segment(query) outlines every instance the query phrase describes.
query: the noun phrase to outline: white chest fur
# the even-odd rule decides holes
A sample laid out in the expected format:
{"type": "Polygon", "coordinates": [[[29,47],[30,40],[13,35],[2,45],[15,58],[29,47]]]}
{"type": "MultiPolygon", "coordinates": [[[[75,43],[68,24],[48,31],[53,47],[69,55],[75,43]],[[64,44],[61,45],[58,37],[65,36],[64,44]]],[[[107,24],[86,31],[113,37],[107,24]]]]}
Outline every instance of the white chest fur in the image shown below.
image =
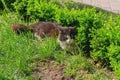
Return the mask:
{"type": "Polygon", "coordinates": [[[60,41],[58,37],[58,41],[59,43],[61,48],[65,50],[71,49],[73,47],[74,41],[75,40],[71,39],[70,38],[65,41],[60,41]]]}

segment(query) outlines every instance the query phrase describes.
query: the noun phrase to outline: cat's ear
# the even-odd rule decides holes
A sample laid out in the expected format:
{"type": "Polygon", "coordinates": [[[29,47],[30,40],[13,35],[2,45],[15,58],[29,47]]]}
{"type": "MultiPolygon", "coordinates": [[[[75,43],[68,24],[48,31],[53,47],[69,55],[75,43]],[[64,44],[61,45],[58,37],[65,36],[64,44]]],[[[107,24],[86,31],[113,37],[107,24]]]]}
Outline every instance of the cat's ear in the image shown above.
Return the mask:
{"type": "Polygon", "coordinates": [[[76,35],[77,33],[77,27],[73,26],[75,27],[70,27],[70,33],[76,35]]]}
{"type": "Polygon", "coordinates": [[[70,32],[77,29],[76,28],[75,26],[73,27],[68,27],[70,32]]]}
{"type": "Polygon", "coordinates": [[[74,29],[77,27],[75,26],[69,26],[69,28],[74,29]]]}

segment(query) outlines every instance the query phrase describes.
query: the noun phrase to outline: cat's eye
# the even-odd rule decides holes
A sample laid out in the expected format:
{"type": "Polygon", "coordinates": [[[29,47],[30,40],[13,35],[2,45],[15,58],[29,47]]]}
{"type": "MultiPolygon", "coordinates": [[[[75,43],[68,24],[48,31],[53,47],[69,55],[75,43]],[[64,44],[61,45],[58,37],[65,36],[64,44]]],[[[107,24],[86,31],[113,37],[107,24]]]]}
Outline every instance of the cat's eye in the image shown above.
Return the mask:
{"type": "Polygon", "coordinates": [[[64,40],[65,41],[69,38],[65,37],[64,40]]]}

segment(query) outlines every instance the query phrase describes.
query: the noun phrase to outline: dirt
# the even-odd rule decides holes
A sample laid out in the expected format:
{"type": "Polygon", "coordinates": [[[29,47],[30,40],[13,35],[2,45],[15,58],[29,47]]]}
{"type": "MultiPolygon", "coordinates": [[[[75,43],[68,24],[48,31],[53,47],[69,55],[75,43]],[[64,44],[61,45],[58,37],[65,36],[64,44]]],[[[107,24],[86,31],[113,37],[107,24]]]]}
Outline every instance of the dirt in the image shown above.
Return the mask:
{"type": "Polygon", "coordinates": [[[56,61],[52,60],[49,60],[45,61],[39,61],[34,63],[34,66],[36,66],[36,69],[33,70],[32,74],[34,78],[33,80],[76,80],[74,79],[88,80],[89,77],[89,80],[93,80],[97,78],[108,80],[119,80],[117,79],[116,79],[114,73],[109,70],[106,68],[102,68],[100,67],[100,63],[95,64],[97,65],[94,64],[94,70],[92,72],[87,70],[82,69],[78,69],[75,76],[73,76],[69,77],[65,76],[65,72],[64,72],[65,70],[64,69],[66,68],[67,64],[63,63],[60,63],[56,61]]]}
{"type": "Polygon", "coordinates": [[[44,62],[39,62],[35,63],[36,65],[36,70],[34,70],[32,74],[33,74],[34,78],[34,80],[75,80],[75,78],[71,76],[72,77],[66,77],[64,74],[64,70],[62,69],[64,69],[66,65],[64,64],[53,61],[48,61],[44,62]]]}

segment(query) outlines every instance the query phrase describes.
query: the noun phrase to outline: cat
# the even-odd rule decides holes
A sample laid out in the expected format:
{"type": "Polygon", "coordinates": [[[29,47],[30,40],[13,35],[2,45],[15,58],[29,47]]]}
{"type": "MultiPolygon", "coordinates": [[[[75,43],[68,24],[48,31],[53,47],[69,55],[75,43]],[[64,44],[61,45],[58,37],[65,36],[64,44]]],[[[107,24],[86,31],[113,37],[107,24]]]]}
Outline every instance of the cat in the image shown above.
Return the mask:
{"type": "Polygon", "coordinates": [[[37,22],[39,23],[32,24],[28,26],[27,26],[20,24],[13,24],[12,27],[12,31],[17,32],[15,33],[19,34],[23,32],[27,32],[30,31],[34,33],[35,37],[39,38],[52,37],[57,37],[59,33],[58,29],[59,25],[57,23],[49,22],[37,22]]]}
{"type": "Polygon", "coordinates": [[[32,31],[34,33],[35,37],[39,38],[43,38],[42,39],[46,37],[49,37],[58,38],[58,42],[59,42],[61,48],[65,50],[66,49],[70,47],[71,47],[74,42],[75,36],[77,33],[77,31],[75,27],[63,27],[60,25],[54,22],[40,22],[33,24],[29,26],[25,26],[21,24],[13,24],[12,27],[12,31],[16,32],[18,34],[22,33],[20,32],[32,31]]]}

